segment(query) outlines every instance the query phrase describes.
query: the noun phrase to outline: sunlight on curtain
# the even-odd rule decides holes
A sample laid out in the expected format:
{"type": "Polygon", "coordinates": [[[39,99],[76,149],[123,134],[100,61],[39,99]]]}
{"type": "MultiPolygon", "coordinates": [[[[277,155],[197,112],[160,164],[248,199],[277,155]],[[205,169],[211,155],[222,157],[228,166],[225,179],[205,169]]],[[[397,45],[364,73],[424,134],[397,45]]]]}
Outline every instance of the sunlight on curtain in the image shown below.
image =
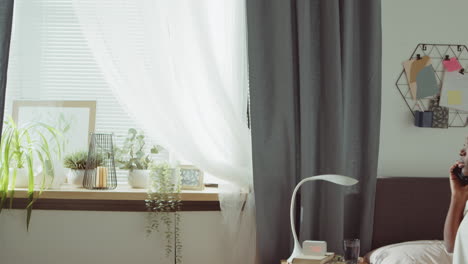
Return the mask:
{"type": "Polygon", "coordinates": [[[232,253],[232,263],[253,263],[255,251],[254,205],[253,194],[245,195],[252,187],[251,140],[246,120],[247,98],[248,91],[245,4],[244,0],[144,0],[138,1],[116,0],[73,0],[76,13],[93,54],[106,79],[121,102],[148,133],[181,158],[189,161],[206,172],[231,183],[220,187],[220,200],[228,234],[234,248],[227,249],[226,253],[232,253]]]}

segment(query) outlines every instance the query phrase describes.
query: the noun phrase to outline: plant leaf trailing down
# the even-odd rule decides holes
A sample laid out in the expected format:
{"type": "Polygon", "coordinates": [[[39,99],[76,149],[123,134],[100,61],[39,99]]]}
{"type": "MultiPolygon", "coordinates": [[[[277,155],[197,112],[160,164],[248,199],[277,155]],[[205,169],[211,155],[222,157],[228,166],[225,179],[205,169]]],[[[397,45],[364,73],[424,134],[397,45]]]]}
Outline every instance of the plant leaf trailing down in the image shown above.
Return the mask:
{"type": "Polygon", "coordinates": [[[147,208],[149,212],[148,217],[147,233],[148,235],[155,231],[158,232],[162,231],[161,226],[163,224],[165,228],[164,233],[166,241],[166,257],[169,257],[174,250],[176,264],[182,263],[182,246],[180,238],[180,216],[179,212],[181,207],[180,192],[180,178],[178,169],[171,168],[169,164],[163,162],[162,164],[150,166],[150,186],[148,190],[147,199],[145,200],[147,208]],[[170,215],[173,214],[173,219],[170,215]]]}

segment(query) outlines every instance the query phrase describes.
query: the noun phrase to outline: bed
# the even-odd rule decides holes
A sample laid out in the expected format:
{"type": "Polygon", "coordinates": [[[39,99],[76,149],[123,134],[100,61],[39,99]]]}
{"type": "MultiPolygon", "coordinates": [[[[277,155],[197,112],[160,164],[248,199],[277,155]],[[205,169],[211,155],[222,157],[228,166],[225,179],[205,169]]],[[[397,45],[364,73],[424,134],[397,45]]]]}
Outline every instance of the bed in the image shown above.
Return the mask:
{"type": "Polygon", "coordinates": [[[372,246],[373,251],[367,255],[369,261],[373,264],[451,264],[451,255],[446,252],[442,242],[443,238],[443,227],[450,200],[450,190],[448,178],[408,178],[396,177],[394,178],[381,178],[377,179],[372,246]]]}

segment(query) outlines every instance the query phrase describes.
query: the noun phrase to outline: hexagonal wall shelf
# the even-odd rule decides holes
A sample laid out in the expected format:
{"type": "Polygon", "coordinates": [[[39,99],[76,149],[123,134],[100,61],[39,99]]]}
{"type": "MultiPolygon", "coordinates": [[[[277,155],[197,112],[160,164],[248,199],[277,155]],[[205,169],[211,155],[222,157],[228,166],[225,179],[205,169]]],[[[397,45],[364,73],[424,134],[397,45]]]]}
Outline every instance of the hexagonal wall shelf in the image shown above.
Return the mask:
{"type": "MultiPolygon", "coordinates": [[[[466,45],[450,44],[424,44],[422,43],[417,45],[410,57],[410,59],[415,59],[418,55],[422,56],[429,56],[431,59],[433,68],[439,88],[441,90],[444,71],[443,63],[442,63],[446,56],[450,57],[456,57],[464,69],[468,69],[468,49],[466,45]]],[[[398,78],[396,84],[397,88],[409,109],[414,116],[416,110],[419,110],[418,102],[424,109],[429,109],[431,98],[427,98],[415,100],[411,97],[409,85],[404,69],[403,69],[398,78]]],[[[468,112],[461,111],[453,109],[449,109],[449,118],[448,123],[449,127],[466,127],[468,123],[468,112]]]]}

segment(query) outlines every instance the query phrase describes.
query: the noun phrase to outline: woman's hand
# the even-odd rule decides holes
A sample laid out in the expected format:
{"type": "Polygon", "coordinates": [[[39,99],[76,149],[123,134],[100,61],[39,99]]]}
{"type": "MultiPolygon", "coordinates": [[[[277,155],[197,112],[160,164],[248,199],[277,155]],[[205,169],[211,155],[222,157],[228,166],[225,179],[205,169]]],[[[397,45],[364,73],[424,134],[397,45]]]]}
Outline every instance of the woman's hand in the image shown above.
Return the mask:
{"type": "MultiPolygon", "coordinates": [[[[464,162],[456,162],[450,169],[450,183],[452,195],[450,205],[445,222],[444,229],[444,241],[447,252],[453,252],[454,248],[455,241],[459,226],[464,216],[463,214],[466,203],[468,199],[468,185],[463,186],[454,171],[455,168],[464,168],[464,162]]],[[[461,149],[460,155],[465,162],[467,157],[466,149],[461,149]]]]}
{"type": "MultiPolygon", "coordinates": [[[[456,167],[463,168],[465,163],[461,162],[456,162],[450,169],[450,187],[451,185],[452,198],[455,199],[460,200],[464,202],[468,200],[468,185],[462,185],[462,184],[456,175],[455,176],[454,170],[456,167]]],[[[462,155],[462,153],[459,154],[462,155]]]]}

